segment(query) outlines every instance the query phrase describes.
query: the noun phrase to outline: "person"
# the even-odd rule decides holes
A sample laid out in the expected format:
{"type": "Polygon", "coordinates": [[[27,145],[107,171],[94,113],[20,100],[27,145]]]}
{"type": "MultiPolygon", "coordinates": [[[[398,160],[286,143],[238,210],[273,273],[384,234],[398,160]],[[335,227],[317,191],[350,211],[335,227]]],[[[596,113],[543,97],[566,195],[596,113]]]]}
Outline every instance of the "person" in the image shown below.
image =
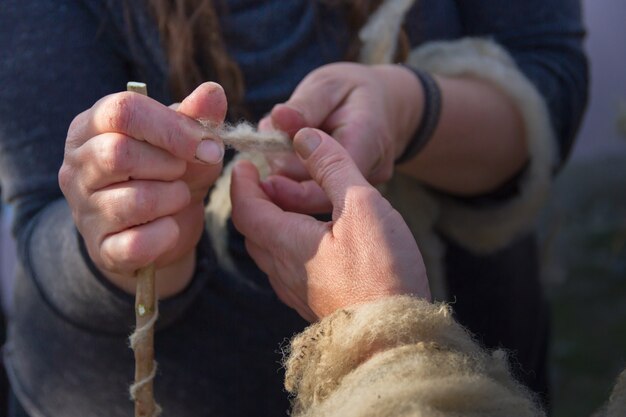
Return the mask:
{"type": "MultiPolygon", "coordinates": [[[[429,302],[428,282],[423,263],[407,225],[399,214],[363,176],[344,148],[324,132],[306,128],[295,134],[294,148],[313,178],[328,196],[333,207],[331,221],[319,221],[313,217],[282,210],[266,192],[267,184],[261,181],[255,166],[244,160],[233,169],[233,219],[255,261],[267,273],[270,283],[282,300],[304,316],[314,320],[314,324],[293,338],[285,361],[286,371],[285,387],[294,397],[293,416],[449,416],[456,415],[505,416],[545,416],[536,396],[513,378],[505,352],[484,350],[472,337],[471,333],[455,322],[449,305],[429,302]]],[[[618,380],[608,403],[596,416],[622,416],[626,410],[626,374],[625,370],[618,380]]]]}
{"type": "MultiPolygon", "coordinates": [[[[230,220],[224,224],[228,254],[236,269],[225,268],[223,254],[203,229],[203,202],[220,170],[222,155],[218,139],[194,118],[219,124],[227,113],[224,94],[216,84],[198,84],[212,78],[224,85],[228,96],[228,119],[259,120],[270,113],[263,125],[293,132],[305,123],[331,131],[349,149],[371,182],[383,181],[390,173],[391,161],[401,156],[415,128],[426,90],[408,67],[389,65],[373,67],[331,64],[358,55],[358,31],[376,10],[380,2],[227,2],[227,9],[219,2],[125,1],[119,8],[102,1],[56,2],[6,2],[0,8],[0,24],[10,36],[0,37],[3,49],[21,51],[0,62],[1,150],[0,174],[6,198],[15,206],[15,230],[20,258],[6,358],[14,394],[14,412],[35,415],[129,415],[131,407],[125,389],[132,377],[132,355],[125,340],[132,327],[132,271],[152,260],[159,266],[160,320],[155,344],[160,368],[155,394],[167,412],[178,415],[269,415],[288,408],[276,367],[278,342],[304,327],[305,321],[277,300],[265,277],[251,261],[230,220]],[[321,80],[338,95],[347,94],[330,117],[315,121],[296,93],[321,80]],[[120,92],[130,78],[148,82],[150,98],[120,92]],[[350,72],[359,86],[345,84],[350,72]],[[178,110],[163,105],[181,100],[178,110]],[[364,97],[373,107],[362,108],[364,97]]],[[[408,12],[406,34],[417,55],[412,55],[427,71],[441,57],[428,45],[465,45],[475,59],[504,76],[533,81],[515,85],[514,95],[498,94],[508,85],[463,78],[463,72],[436,77],[443,97],[441,120],[425,148],[408,164],[427,167],[424,180],[443,201],[454,200],[486,214],[485,206],[506,205],[521,183],[511,180],[491,193],[466,199],[444,193],[464,191],[428,176],[442,167],[459,168],[433,157],[431,165],[421,160],[453,135],[438,126],[454,126],[482,137],[501,121],[528,118],[516,115],[517,103],[529,93],[531,106],[541,114],[523,127],[554,133],[565,156],[584,106],[586,79],[578,1],[517,2],[515,8],[484,0],[473,2],[420,2],[408,12]],[[463,42],[467,36],[491,36],[497,41],[463,42]],[[446,119],[449,114],[462,115],[479,126],[446,119]],[[462,97],[461,111],[450,111],[456,97],[462,97]],[[488,106],[476,105],[466,98],[477,97],[488,106]],[[540,106],[531,98],[541,91],[540,106]]],[[[532,237],[517,238],[493,256],[477,256],[464,247],[457,234],[446,235],[449,296],[458,298],[455,314],[489,345],[501,345],[516,351],[521,363],[541,379],[544,320],[534,268],[532,237]],[[459,271],[491,270],[515,264],[515,274],[497,288],[478,271],[461,279],[459,271]],[[499,309],[483,310],[487,296],[502,300],[499,309]],[[509,302],[499,288],[520,302],[509,302]]],[[[500,176],[534,174],[537,159],[544,173],[555,167],[545,156],[527,160],[516,152],[497,169],[500,176]]],[[[275,171],[299,179],[291,162],[275,159],[275,171]]],[[[503,150],[519,149],[519,135],[503,134],[503,150]]],[[[452,142],[436,153],[443,155],[458,147],[452,142]]],[[[470,189],[469,194],[485,191],[493,182],[470,189]]],[[[477,153],[462,151],[472,161],[477,153]]],[[[468,73],[480,79],[476,68],[468,73]]]]}

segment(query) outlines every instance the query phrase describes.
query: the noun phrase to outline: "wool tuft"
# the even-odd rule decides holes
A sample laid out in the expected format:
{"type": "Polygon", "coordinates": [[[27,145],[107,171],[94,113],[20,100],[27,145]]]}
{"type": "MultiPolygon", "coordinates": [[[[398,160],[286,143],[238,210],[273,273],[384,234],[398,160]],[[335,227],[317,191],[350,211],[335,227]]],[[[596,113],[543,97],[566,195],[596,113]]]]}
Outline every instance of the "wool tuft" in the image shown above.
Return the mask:
{"type": "Polygon", "coordinates": [[[244,121],[234,125],[224,124],[217,128],[208,123],[203,123],[211,132],[222,139],[225,146],[232,148],[240,152],[246,152],[253,153],[258,152],[263,153],[292,151],[292,142],[287,134],[278,130],[270,131],[259,131],[249,122],[244,121]]]}

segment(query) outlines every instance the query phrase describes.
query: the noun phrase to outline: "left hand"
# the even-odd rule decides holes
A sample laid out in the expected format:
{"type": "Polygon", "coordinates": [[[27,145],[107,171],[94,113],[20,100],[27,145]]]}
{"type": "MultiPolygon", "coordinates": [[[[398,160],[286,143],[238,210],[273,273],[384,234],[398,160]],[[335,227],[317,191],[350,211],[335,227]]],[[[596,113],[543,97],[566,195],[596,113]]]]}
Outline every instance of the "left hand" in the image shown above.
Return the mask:
{"type": "MultiPolygon", "coordinates": [[[[344,146],[360,170],[370,183],[377,184],[389,180],[393,172],[395,159],[400,155],[417,126],[421,112],[423,96],[421,85],[413,73],[406,68],[396,65],[369,66],[351,63],[336,63],[321,67],[304,78],[286,103],[275,106],[269,115],[260,121],[260,130],[277,129],[287,132],[291,136],[304,127],[318,128],[326,132],[344,146]]],[[[286,191],[280,196],[271,196],[278,205],[287,210],[308,213],[327,212],[331,206],[322,190],[310,178],[306,170],[295,155],[281,154],[269,158],[273,173],[279,175],[268,180],[286,191]],[[285,176],[302,183],[285,182],[285,176]]]]}
{"type": "Polygon", "coordinates": [[[346,151],[331,137],[316,129],[303,129],[295,136],[294,146],[309,173],[332,203],[332,222],[321,222],[308,215],[283,211],[273,202],[265,191],[271,185],[259,183],[259,174],[253,165],[246,161],[239,162],[233,170],[231,188],[232,218],[236,227],[245,236],[247,250],[259,267],[268,275],[270,282],[280,299],[310,322],[330,314],[337,309],[391,295],[412,294],[430,300],[430,294],[424,264],[415,241],[408,227],[400,215],[378,191],[367,182],[346,151]]]}

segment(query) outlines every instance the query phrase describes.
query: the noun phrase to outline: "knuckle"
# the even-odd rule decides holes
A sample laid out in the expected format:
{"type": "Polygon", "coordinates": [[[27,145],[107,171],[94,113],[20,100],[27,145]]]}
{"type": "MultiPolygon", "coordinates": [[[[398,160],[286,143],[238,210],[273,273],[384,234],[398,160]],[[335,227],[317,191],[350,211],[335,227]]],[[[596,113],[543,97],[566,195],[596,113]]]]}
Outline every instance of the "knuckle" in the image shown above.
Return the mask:
{"type": "Polygon", "coordinates": [[[134,94],[126,93],[119,93],[104,99],[99,114],[103,119],[106,124],[106,128],[111,131],[120,132],[129,132],[134,122],[136,109],[136,100],[134,94]]]}
{"type": "Polygon", "coordinates": [[[368,207],[380,202],[382,197],[379,191],[373,187],[358,187],[355,192],[356,192],[356,196],[358,200],[364,203],[368,207]]]}
{"type": "Polygon", "coordinates": [[[347,94],[349,87],[343,76],[344,72],[335,71],[329,67],[324,67],[315,71],[306,77],[306,81],[302,84],[308,84],[311,89],[318,92],[318,98],[324,106],[329,107],[338,102],[342,101],[347,94]]]}
{"type": "Polygon", "coordinates": [[[77,145],[81,143],[80,136],[83,131],[88,123],[88,111],[86,110],[74,117],[70,124],[68,128],[66,142],[66,147],[72,146],[72,144],[77,145]]]}
{"type": "Polygon", "coordinates": [[[107,174],[129,174],[133,166],[133,156],[131,150],[130,141],[126,138],[121,136],[101,141],[97,148],[98,156],[102,170],[107,174]]]}
{"type": "Polygon", "coordinates": [[[124,237],[116,237],[115,247],[110,247],[113,245],[103,244],[100,248],[100,260],[104,269],[117,273],[123,273],[134,270],[140,264],[141,254],[140,255],[141,246],[135,233],[124,233],[124,237]]]}
{"type": "Polygon", "coordinates": [[[73,174],[73,170],[70,166],[64,163],[59,170],[58,175],[58,182],[62,192],[67,196],[72,185],[73,181],[75,177],[73,174]]]}
{"type": "Polygon", "coordinates": [[[362,217],[363,213],[368,212],[370,207],[373,207],[380,202],[381,196],[379,192],[373,187],[351,187],[347,193],[346,198],[349,204],[345,204],[350,207],[350,212],[359,213],[359,217],[362,217]]]}

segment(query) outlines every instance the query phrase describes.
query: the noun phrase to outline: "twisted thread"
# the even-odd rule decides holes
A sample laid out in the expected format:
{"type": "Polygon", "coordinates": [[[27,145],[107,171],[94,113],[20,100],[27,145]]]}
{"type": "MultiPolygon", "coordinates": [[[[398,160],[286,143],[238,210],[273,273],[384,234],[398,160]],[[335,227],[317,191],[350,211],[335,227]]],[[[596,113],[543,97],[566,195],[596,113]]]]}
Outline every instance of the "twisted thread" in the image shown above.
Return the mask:
{"type": "MultiPolygon", "coordinates": [[[[158,302],[155,302],[154,309],[154,313],[152,316],[143,326],[136,328],[134,332],[129,336],[130,346],[134,350],[145,341],[149,334],[153,330],[159,314],[158,309],[158,302]]],[[[130,397],[134,402],[137,398],[137,393],[145,386],[152,383],[155,378],[158,366],[156,361],[153,361],[152,369],[149,375],[142,379],[133,383],[129,389],[130,397]]],[[[158,417],[162,411],[161,407],[155,403],[154,412],[150,417],[158,417]]]]}
{"type": "Polygon", "coordinates": [[[292,142],[286,133],[279,131],[258,131],[253,125],[248,122],[243,121],[235,125],[226,124],[216,127],[209,122],[199,121],[214,134],[223,140],[225,146],[233,148],[241,152],[283,152],[293,150],[292,142]]]}

